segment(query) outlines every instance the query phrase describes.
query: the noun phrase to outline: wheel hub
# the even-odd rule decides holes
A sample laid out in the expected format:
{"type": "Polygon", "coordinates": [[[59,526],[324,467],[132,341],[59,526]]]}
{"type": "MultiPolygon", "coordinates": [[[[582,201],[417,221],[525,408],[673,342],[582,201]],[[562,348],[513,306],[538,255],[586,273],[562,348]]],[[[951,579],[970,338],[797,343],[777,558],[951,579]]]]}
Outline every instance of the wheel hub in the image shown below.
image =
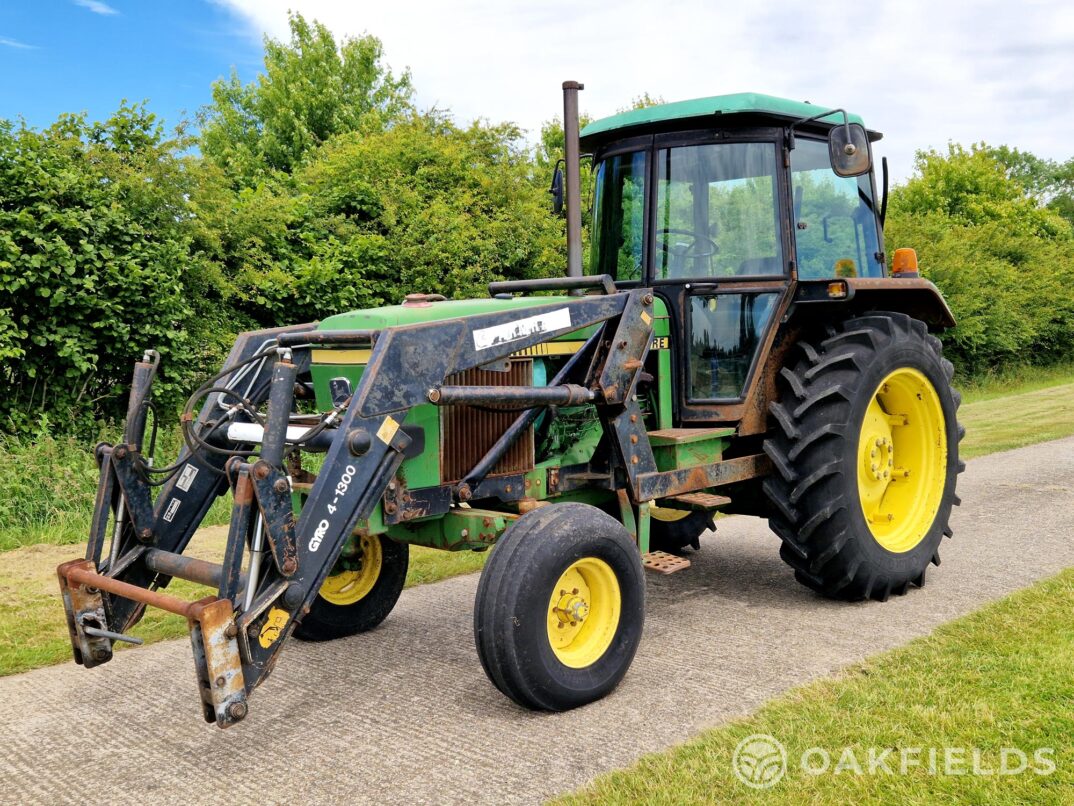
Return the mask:
{"type": "Polygon", "coordinates": [[[582,623],[589,614],[590,607],[587,601],[580,595],[579,589],[575,588],[570,591],[560,590],[560,600],[554,611],[559,619],[561,627],[576,626],[582,623]]]}
{"type": "Polygon", "coordinates": [[[869,401],[862,423],[858,446],[858,486],[863,515],[878,543],[889,551],[902,552],[910,550],[924,538],[932,524],[943,492],[946,463],[946,435],[943,411],[936,391],[927,378],[916,369],[904,368],[892,373],[880,384],[869,401]]]}
{"type": "Polygon", "coordinates": [[[355,551],[338,562],[333,572],[323,583],[318,595],[332,604],[344,606],[356,603],[369,594],[380,575],[382,563],[382,555],[379,536],[362,536],[355,551]]]}
{"type": "Polygon", "coordinates": [[[611,644],[618,628],[622,603],[619,585],[615,572],[605,561],[596,557],[583,557],[570,565],[562,574],[550,592],[547,616],[547,636],[551,649],[559,661],[572,668],[584,668],[598,661],[611,644]]]}

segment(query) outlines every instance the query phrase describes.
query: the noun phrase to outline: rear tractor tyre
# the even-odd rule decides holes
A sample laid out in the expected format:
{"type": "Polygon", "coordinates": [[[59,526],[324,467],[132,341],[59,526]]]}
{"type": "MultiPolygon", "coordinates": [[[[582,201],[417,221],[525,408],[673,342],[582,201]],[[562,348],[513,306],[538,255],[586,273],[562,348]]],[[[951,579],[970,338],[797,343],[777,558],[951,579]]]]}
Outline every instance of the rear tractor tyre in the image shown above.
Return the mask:
{"type": "Polygon", "coordinates": [[[957,474],[965,467],[958,457],[958,444],[964,431],[955,420],[960,397],[951,387],[953,365],[942,357],[940,344],[923,323],[904,314],[879,312],[851,319],[831,328],[824,340],[799,342],[801,358],[780,372],[781,400],[770,407],[776,427],[764,446],[774,469],[762,485],[769,501],[771,529],[783,540],[780,555],[793,569],[799,582],[824,595],[845,600],[887,599],[890,594],[904,594],[911,584],[922,587],[929,562],[939,564],[939,542],[951,533],[948,523],[952,506],[959,502],[955,492],[957,474]]]}
{"type": "Polygon", "coordinates": [[[651,510],[650,525],[650,550],[667,552],[681,556],[686,548],[700,550],[700,536],[715,527],[712,515],[707,512],[693,512],[653,506],[651,510]]]}
{"type": "Polygon", "coordinates": [[[476,596],[474,622],[477,652],[487,676],[500,691],[521,706],[536,710],[563,711],[590,703],[610,693],[627,672],[639,644],[643,629],[645,589],[641,559],[635,543],[617,520],[594,507],[576,503],[563,503],[533,510],[517,520],[498,541],[482,573],[476,596]]]}
{"type": "Polygon", "coordinates": [[[354,556],[340,558],[331,575],[327,577],[310,609],[295,630],[295,637],[309,641],[324,641],[353,635],[373,629],[385,619],[397,603],[406,578],[409,556],[409,546],[391,540],[384,535],[362,536],[359,541],[359,552],[354,556]]]}

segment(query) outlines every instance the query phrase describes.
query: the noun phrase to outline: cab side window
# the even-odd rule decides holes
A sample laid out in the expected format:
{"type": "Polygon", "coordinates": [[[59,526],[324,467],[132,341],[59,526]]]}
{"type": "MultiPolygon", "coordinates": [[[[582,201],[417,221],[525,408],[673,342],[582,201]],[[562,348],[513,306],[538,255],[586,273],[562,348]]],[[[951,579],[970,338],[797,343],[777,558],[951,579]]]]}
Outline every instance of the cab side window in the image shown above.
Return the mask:
{"type": "Polygon", "coordinates": [[[639,280],[642,276],[644,262],[643,243],[645,202],[646,152],[638,151],[608,158],[600,163],[596,177],[589,274],[609,274],[617,280],[639,280]]]}
{"type": "Polygon", "coordinates": [[[803,279],[820,279],[832,277],[878,277],[884,274],[869,176],[841,177],[832,172],[827,143],[799,136],[791,155],[793,214],[797,256],[798,276],[803,279]]]}

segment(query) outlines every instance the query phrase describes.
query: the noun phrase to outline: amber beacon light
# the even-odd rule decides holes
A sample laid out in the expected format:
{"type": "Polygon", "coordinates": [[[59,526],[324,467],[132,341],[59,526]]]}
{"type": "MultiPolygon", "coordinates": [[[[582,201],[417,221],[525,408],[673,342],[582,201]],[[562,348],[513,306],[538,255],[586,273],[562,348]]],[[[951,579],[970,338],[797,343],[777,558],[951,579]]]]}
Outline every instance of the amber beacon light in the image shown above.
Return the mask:
{"type": "Polygon", "coordinates": [[[892,261],[892,275],[898,277],[919,277],[917,256],[915,250],[911,248],[900,248],[895,250],[892,261]]]}

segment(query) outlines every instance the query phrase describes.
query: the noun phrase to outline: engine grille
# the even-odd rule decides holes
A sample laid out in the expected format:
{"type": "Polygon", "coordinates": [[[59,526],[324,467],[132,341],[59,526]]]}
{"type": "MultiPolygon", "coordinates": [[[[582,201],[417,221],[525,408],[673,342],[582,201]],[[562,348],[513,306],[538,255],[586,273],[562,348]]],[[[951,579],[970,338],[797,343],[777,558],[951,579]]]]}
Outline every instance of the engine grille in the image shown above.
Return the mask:
{"type": "MultiPolygon", "coordinates": [[[[463,405],[446,406],[441,409],[441,475],[443,483],[457,482],[465,476],[519,415],[519,411],[495,411],[463,405]]],[[[450,376],[445,380],[445,385],[482,386],[532,386],[532,359],[513,359],[509,371],[504,373],[478,369],[467,370],[450,376]]],[[[489,475],[497,475],[530,471],[534,466],[534,440],[532,426],[519,437],[489,475]]]]}

